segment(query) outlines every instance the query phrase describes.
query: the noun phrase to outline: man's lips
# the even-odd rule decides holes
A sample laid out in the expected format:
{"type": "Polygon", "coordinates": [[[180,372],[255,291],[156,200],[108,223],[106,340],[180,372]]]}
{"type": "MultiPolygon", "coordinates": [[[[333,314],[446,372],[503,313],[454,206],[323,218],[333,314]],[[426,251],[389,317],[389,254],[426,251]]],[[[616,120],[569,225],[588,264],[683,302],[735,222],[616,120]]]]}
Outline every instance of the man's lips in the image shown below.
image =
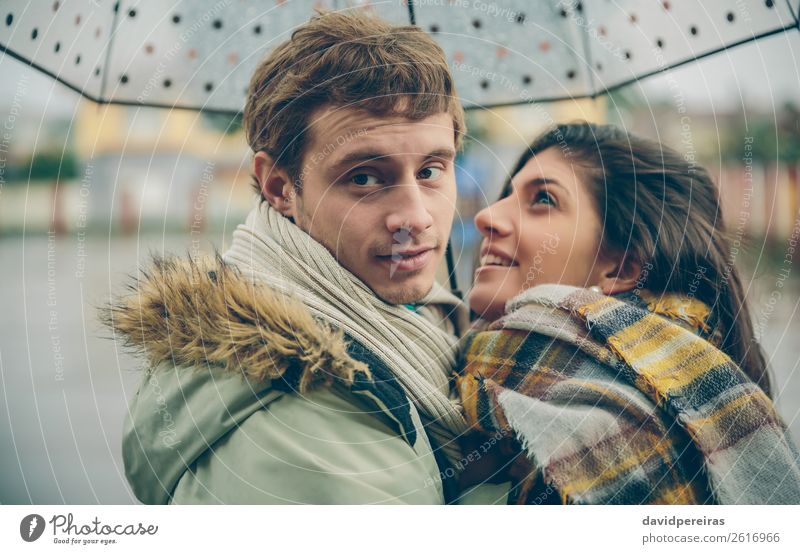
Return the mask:
{"type": "Polygon", "coordinates": [[[380,262],[390,265],[394,271],[412,271],[420,269],[426,266],[432,258],[436,247],[421,247],[412,249],[399,250],[388,255],[375,255],[380,262]]]}

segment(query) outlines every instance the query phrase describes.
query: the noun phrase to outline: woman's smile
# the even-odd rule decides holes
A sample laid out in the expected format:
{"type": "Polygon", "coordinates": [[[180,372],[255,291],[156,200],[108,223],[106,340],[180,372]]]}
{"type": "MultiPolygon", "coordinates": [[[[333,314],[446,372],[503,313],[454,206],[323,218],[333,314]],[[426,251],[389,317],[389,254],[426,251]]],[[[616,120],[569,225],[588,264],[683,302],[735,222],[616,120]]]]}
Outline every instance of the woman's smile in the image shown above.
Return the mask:
{"type": "Polygon", "coordinates": [[[501,270],[507,271],[511,269],[519,266],[518,262],[512,257],[506,254],[501,250],[487,245],[481,249],[479,265],[475,271],[476,278],[480,274],[488,270],[496,271],[501,270]]]}

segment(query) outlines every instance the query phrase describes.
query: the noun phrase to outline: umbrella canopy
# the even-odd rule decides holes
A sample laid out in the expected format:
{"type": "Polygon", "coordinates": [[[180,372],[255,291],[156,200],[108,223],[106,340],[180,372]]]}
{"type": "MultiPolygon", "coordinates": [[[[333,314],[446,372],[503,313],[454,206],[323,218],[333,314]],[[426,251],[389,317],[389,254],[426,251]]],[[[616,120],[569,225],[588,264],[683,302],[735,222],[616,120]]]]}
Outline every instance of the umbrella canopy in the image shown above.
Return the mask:
{"type": "Polygon", "coordinates": [[[0,8],[0,50],[49,75],[96,102],[202,110],[212,112],[237,113],[244,107],[247,84],[256,64],[319,8],[368,10],[395,24],[415,23],[433,35],[449,58],[459,92],[466,107],[493,106],[595,96],[645,77],[737,45],[791,29],[800,29],[800,0],[679,0],[667,1],[599,0],[523,1],[463,0],[369,1],[347,0],[280,0],[269,2],[247,2],[239,0],[42,1],[6,0],[0,8]]]}

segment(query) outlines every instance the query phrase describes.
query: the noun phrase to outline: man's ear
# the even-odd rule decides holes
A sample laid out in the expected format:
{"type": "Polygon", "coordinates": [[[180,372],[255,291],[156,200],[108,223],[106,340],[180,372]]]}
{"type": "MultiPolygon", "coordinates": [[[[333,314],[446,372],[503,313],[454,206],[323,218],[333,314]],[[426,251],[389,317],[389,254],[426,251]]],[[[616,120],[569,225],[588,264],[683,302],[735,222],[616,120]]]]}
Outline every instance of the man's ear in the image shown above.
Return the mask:
{"type": "Polygon", "coordinates": [[[277,165],[269,154],[262,152],[258,152],[254,156],[253,169],[255,176],[258,181],[263,196],[270,204],[274,208],[286,217],[296,218],[296,202],[294,184],[285,169],[277,165]]]}
{"type": "Polygon", "coordinates": [[[610,262],[604,270],[599,283],[596,284],[602,289],[604,294],[609,295],[617,294],[630,291],[636,288],[642,273],[642,265],[628,256],[622,255],[617,259],[621,259],[621,262],[610,262]]]}

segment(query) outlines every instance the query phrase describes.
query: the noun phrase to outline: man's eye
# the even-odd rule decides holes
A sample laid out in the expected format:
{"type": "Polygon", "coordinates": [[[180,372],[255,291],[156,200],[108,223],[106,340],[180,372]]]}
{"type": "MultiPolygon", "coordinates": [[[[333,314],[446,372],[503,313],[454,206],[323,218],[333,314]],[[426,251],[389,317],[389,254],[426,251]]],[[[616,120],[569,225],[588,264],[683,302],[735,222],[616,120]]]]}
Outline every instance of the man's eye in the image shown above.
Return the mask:
{"type": "Polygon", "coordinates": [[[556,206],[557,203],[553,195],[546,191],[542,190],[543,191],[538,191],[534,197],[532,204],[533,205],[541,204],[551,206],[556,206]]]}
{"type": "Polygon", "coordinates": [[[376,176],[369,174],[364,173],[352,175],[349,179],[349,182],[359,186],[367,186],[374,185],[378,183],[378,179],[376,176]]]}
{"type": "Polygon", "coordinates": [[[442,168],[432,166],[422,169],[417,175],[418,179],[427,180],[433,180],[437,179],[441,176],[443,172],[442,168]]]}

